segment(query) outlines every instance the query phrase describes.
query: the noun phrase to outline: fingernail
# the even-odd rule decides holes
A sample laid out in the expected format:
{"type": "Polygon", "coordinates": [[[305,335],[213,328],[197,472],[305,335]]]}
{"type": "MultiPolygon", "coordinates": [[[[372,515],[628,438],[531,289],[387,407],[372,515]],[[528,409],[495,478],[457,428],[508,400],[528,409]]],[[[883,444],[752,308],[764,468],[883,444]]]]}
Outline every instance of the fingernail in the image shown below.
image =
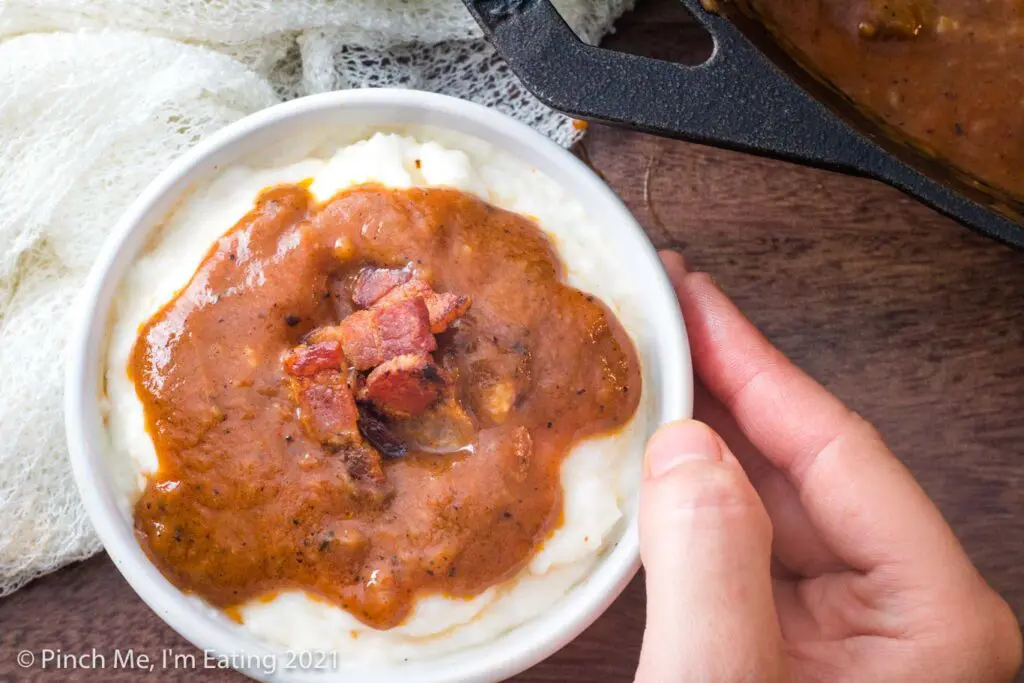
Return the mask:
{"type": "Polygon", "coordinates": [[[684,256],[678,251],[667,249],[659,251],[659,255],[666,269],[670,271],[677,271],[683,274],[689,273],[684,256]]]}
{"type": "Polygon", "coordinates": [[[654,478],[663,476],[683,463],[699,460],[722,460],[720,441],[715,432],[701,422],[687,420],[667,425],[658,430],[648,443],[645,456],[645,472],[647,477],[654,478]]]}

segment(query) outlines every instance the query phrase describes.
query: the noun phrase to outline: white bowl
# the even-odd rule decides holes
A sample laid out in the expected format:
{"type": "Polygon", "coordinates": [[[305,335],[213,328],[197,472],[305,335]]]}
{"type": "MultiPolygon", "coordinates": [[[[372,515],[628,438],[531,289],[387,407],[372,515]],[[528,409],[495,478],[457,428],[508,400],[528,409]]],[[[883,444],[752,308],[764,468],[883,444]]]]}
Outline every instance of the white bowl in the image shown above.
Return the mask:
{"type": "Polygon", "coordinates": [[[286,656],[261,643],[212,608],[176,589],[149,561],[135,539],[130,511],[119,502],[100,405],[103,388],[105,347],[112,297],[133,260],[145,247],[147,239],[193,183],[267,145],[318,127],[424,125],[446,128],[481,139],[539,169],[585,203],[598,238],[611,244],[631,278],[630,286],[644,292],[642,317],[656,330],[654,345],[645,355],[645,392],[655,392],[653,425],[692,415],[692,387],[689,351],[676,299],[649,240],[618,198],[585,164],[535,131],[495,111],[453,98],[410,90],[359,90],[329,93],[291,101],[239,120],[194,147],[152,182],[123,215],[90,273],[80,304],[80,316],[68,346],[65,403],[67,439],[75,477],[87,511],[110,557],[136,592],[165,622],[203,651],[230,657],[235,668],[257,679],[278,681],[371,680],[375,683],[489,683],[513,676],[556,652],[586,629],[618,596],[639,568],[635,500],[627,507],[627,525],[620,540],[603,555],[592,573],[546,612],[487,643],[463,651],[385,669],[327,673],[285,669],[286,659],[262,659],[286,656]]]}

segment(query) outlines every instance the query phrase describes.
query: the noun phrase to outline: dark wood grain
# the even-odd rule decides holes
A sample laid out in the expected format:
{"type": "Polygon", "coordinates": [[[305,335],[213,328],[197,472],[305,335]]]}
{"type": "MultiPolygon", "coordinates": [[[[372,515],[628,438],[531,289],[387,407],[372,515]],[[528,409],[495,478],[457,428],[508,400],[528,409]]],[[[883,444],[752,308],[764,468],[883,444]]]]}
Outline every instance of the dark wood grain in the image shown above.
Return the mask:
{"type": "MultiPolygon", "coordinates": [[[[636,214],[657,246],[683,248],[692,266],[708,271],[780,348],[853,407],[875,423],[939,505],[983,574],[1012,604],[1019,617],[1024,609],[1024,302],[1024,255],[979,237],[879,183],[602,127],[594,127],[584,144],[590,159],[636,214]]],[[[0,681],[239,681],[237,673],[209,671],[159,671],[145,678],[128,671],[62,672],[19,669],[13,659],[20,649],[58,648],[75,653],[133,647],[156,656],[166,647],[185,653],[191,649],[139,600],[104,555],[45,577],[0,602],[0,681]]],[[[644,620],[644,590],[639,577],[604,617],[565,650],[514,680],[522,683],[632,680],[644,620]]],[[[611,42],[616,48],[693,61],[700,52],[700,34],[672,0],[651,0],[625,19],[611,42]]]]}

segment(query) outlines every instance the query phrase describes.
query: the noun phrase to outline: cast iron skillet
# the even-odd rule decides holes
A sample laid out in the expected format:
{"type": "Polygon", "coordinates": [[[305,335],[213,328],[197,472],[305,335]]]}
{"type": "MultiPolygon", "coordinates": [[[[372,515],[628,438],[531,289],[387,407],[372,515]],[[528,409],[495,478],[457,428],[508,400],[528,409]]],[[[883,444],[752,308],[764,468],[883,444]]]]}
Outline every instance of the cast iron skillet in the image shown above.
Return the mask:
{"type": "Polygon", "coordinates": [[[728,18],[704,11],[699,0],[681,0],[711,34],[716,45],[710,60],[694,68],[586,45],[566,25],[549,0],[463,0],[494,45],[531,92],[549,106],[578,117],[612,123],[698,143],[755,153],[882,180],[986,235],[1024,250],[1024,207],[1007,198],[1003,200],[900,141],[827,86],[813,78],[781,50],[759,22],[724,5],[728,18]]]}

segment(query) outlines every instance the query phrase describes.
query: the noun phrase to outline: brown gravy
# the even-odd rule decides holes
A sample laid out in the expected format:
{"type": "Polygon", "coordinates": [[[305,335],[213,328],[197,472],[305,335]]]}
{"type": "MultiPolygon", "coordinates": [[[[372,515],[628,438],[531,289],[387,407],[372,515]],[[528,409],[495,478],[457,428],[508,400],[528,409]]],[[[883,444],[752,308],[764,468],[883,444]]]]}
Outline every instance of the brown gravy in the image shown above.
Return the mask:
{"type": "Polygon", "coordinates": [[[338,604],[368,625],[386,629],[401,623],[421,594],[471,596],[516,574],[561,520],[560,463],[576,442],[624,426],[637,408],[641,388],[638,361],[628,336],[608,309],[591,296],[563,284],[561,267],[548,240],[533,222],[455,190],[358,187],[317,206],[304,186],[281,186],[264,191],[255,208],[214,245],[187,287],[141,328],[129,366],[160,461],[135,509],[135,530],[142,547],[172,583],[223,608],[295,588],[338,604]],[[468,422],[451,425],[444,414],[416,426],[406,456],[382,460],[385,482],[382,496],[362,496],[342,455],[310,437],[300,424],[282,367],[284,355],[321,326],[334,325],[353,311],[352,286],[365,266],[407,267],[437,290],[469,294],[473,303],[458,323],[437,336],[436,364],[445,372],[468,422]]]}
{"type": "Polygon", "coordinates": [[[920,148],[1018,200],[1024,200],[1024,0],[739,0],[753,8],[800,60],[871,114],[903,133],[920,148]]]}

